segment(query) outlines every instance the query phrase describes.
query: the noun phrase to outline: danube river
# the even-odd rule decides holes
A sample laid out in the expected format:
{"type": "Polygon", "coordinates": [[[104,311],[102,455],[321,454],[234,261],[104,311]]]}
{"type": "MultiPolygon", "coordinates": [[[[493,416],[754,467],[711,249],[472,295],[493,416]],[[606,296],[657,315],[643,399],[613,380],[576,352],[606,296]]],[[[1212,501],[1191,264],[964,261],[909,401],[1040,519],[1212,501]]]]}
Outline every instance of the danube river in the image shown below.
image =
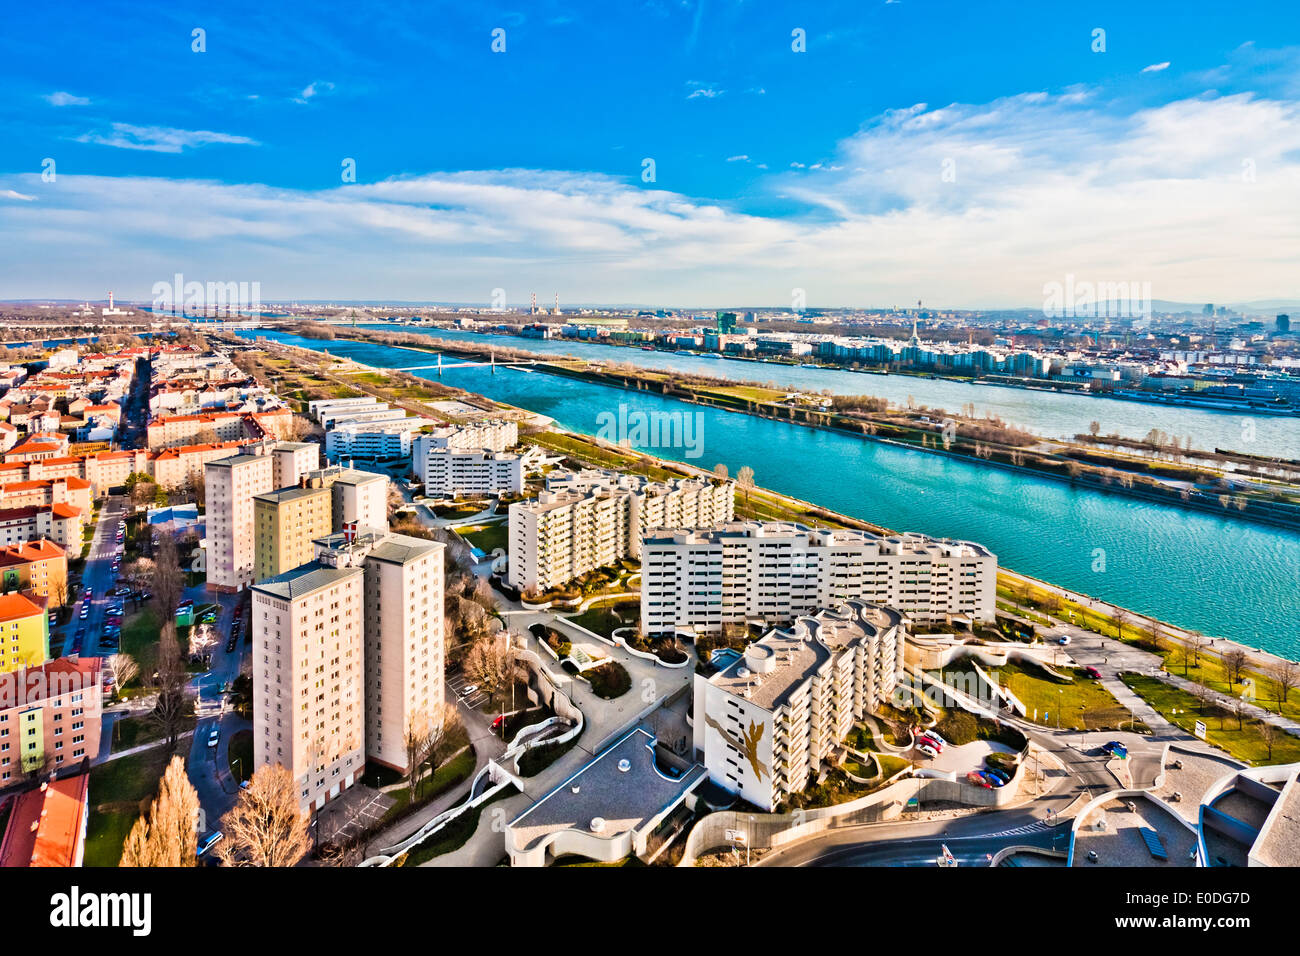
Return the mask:
{"type": "MultiPolygon", "coordinates": [[[[814,429],[529,370],[477,367],[445,370],[442,382],[546,415],[572,431],[594,435],[601,411],[617,411],[621,403],[638,412],[675,411],[698,415],[702,453],[689,459],[684,448],[643,448],[647,452],[709,469],[724,462],[734,475],[743,464],[752,467],[759,485],[891,528],[979,541],[996,552],[1003,566],[1188,627],[1289,656],[1300,656],[1300,633],[1294,619],[1300,604],[1300,536],[1284,531],[1070,486],[1062,483],[814,429]]],[[[324,341],[273,331],[241,333],[322,351],[384,369],[429,365],[429,353],[339,339],[324,341]]],[[[413,374],[436,379],[436,370],[422,370],[413,374]]]]}
{"type": "Polygon", "coordinates": [[[629,362],[642,367],[772,384],[785,388],[845,395],[873,395],[905,407],[911,398],[917,405],[957,412],[966,404],[974,402],[978,416],[992,415],[1044,437],[1069,438],[1088,431],[1091,421],[1098,421],[1101,433],[1140,439],[1154,428],[1181,440],[1190,436],[1194,448],[1210,450],[1216,447],[1251,454],[1300,458],[1300,418],[1167,406],[1059,392],[976,384],[953,380],[896,374],[886,375],[839,369],[810,367],[654,351],[589,343],[394,325],[369,325],[365,328],[424,334],[448,340],[500,345],[546,354],[575,356],[594,361],[629,362]]]}

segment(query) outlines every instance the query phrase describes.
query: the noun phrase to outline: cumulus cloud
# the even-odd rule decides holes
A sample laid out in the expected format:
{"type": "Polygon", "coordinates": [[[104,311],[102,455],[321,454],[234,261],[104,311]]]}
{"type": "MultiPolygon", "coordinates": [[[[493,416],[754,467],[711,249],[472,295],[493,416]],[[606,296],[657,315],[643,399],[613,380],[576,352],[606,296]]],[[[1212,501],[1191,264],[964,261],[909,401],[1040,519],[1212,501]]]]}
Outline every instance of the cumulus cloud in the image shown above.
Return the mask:
{"type": "Polygon", "coordinates": [[[314,98],[325,93],[332,92],[335,88],[335,84],[328,81],[314,81],[306,86],[299,95],[293,98],[294,103],[305,104],[314,98]]]}
{"type": "Polygon", "coordinates": [[[114,122],[109,132],[91,131],[77,138],[79,142],[90,143],[118,148],[169,153],[181,153],[184,149],[214,144],[237,145],[258,145],[257,141],[245,136],[202,130],[187,130],[175,128],[154,126],[144,127],[114,122]]]}
{"type": "MultiPolygon", "coordinates": [[[[739,208],[598,174],[521,169],[419,175],[320,190],[158,179],[59,175],[59,189],[42,193],[40,204],[0,203],[0,230],[25,236],[22,247],[0,264],[0,298],[79,293],[79,288],[32,288],[31,276],[141,294],[174,271],[262,281],[264,297],[439,299],[486,302],[493,290],[557,286],[573,301],[727,303],[787,300],[794,286],[825,304],[885,304],[922,298],[941,307],[1041,304],[1043,285],[1069,274],[1096,281],[1149,281],[1155,298],[1214,301],[1296,296],[1294,210],[1300,207],[1300,102],[1254,95],[1202,96],[1130,111],[1090,95],[1033,92],[981,104],[915,105],[875,116],[822,163],[764,174],[752,185],[760,206],[779,198],[783,215],[749,214],[739,208]],[[1244,175],[1242,144],[1250,144],[1249,175],[1244,175]],[[101,229],[112,221],[111,244],[101,229]]],[[[0,176],[0,187],[27,194],[38,191],[36,174],[0,176]]],[[[135,135],[135,141],[172,142],[176,137],[135,135]]]]}

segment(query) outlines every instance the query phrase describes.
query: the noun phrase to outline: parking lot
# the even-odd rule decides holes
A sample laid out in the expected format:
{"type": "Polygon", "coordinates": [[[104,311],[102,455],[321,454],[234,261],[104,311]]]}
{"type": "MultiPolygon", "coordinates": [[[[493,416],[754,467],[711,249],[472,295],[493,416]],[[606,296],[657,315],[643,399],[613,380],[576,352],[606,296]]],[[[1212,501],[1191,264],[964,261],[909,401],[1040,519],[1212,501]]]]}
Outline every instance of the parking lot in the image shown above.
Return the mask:
{"type": "Polygon", "coordinates": [[[447,685],[457,697],[469,708],[477,709],[488,701],[488,695],[480,690],[463,675],[456,675],[447,679],[447,685]]]}

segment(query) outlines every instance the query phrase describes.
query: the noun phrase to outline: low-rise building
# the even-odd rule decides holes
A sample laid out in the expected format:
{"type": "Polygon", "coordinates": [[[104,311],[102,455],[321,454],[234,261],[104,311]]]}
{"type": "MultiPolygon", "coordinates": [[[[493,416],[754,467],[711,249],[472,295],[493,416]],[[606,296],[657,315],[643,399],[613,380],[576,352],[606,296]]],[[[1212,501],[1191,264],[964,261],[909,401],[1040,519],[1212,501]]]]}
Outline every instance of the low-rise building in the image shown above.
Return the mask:
{"type": "Polygon", "coordinates": [[[0,844],[0,867],[81,867],[83,862],[89,803],[88,795],[89,773],[80,773],[45,782],[16,796],[13,802],[3,840],[0,844]]]}
{"type": "Polygon", "coordinates": [[[35,666],[0,672],[0,788],[16,785],[35,774],[72,767],[88,758],[93,760],[99,751],[102,718],[101,659],[92,657],[58,658],[35,666]]]}
{"type": "Polygon", "coordinates": [[[433,449],[415,461],[423,468],[420,476],[425,486],[425,495],[442,496],[520,494],[525,488],[523,457],[516,453],[443,449],[433,449]]]}
{"type": "Polygon", "coordinates": [[[49,599],[50,606],[57,607],[67,603],[67,559],[65,550],[53,542],[44,538],[0,547],[0,581],[5,592],[16,591],[30,591],[43,598],[49,599]]]}

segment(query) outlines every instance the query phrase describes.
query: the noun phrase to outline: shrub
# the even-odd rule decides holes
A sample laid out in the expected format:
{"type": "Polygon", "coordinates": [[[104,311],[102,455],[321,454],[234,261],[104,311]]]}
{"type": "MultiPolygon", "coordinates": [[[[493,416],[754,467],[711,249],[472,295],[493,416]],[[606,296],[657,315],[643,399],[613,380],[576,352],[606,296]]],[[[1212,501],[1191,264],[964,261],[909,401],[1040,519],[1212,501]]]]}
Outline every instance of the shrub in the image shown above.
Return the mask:
{"type": "Polygon", "coordinates": [[[631,686],[631,678],[625,668],[617,662],[611,661],[586,671],[581,675],[589,682],[593,691],[596,695],[604,699],[612,699],[620,696],[628,691],[631,686]]]}

